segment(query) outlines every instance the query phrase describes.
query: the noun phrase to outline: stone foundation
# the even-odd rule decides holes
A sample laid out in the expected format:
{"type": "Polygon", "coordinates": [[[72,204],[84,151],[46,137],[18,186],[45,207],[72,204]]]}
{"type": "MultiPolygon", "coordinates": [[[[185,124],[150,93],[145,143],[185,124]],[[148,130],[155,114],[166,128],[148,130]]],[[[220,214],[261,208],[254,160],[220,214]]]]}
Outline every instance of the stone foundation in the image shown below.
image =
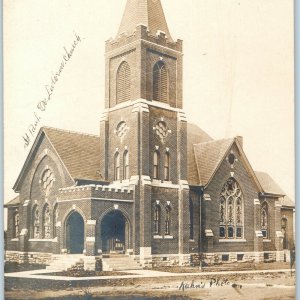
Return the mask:
{"type": "Polygon", "coordinates": [[[52,259],[52,254],[50,253],[27,252],[11,251],[6,251],[5,254],[5,261],[21,263],[38,264],[45,265],[49,264],[52,259]]]}

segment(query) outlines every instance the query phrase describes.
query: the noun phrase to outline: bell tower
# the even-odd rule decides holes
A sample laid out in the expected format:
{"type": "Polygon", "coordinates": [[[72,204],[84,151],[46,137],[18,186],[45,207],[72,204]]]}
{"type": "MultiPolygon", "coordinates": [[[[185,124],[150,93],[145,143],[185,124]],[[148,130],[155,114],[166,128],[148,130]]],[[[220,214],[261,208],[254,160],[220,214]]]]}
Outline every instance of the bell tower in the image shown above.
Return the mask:
{"type": "Polygon", "coordinates": [[[125,9],[116,38],[106,41],[105,92],[105,110],[100,122],[101,150],[101,174],[104,179],[110,182],[118,181],[123,182],[132,178],[154,180],[176,184],[183,180],[187,181],[186,132],[186,122],[185,115],[182,110],[182,40],[173,41],[165,17],[160,0],[128,0],[125,9]]]}

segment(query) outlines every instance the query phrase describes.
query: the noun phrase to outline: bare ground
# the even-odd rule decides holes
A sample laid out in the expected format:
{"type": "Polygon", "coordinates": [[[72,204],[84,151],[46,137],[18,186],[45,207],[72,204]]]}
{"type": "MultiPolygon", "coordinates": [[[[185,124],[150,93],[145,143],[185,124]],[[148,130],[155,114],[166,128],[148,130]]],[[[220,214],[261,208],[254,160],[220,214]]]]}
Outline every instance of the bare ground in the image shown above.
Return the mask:
{"type": "Polygon", "coordinates": [[[271,274],[259,275],[253,274],[249,275],[243,274],[239,274],[223,277],[217,276],[214,278],[211,276],[198,276],[186,278],[183,273],[180,278],[160,278],[138,279],[119,279],[103,286],[79,287],[67,288],[62,290],[58,289],[49,289],[41,291],[35,290],[18,290],[18,288],[5,292],[5,299],[17,300],[56,299],[75,300],[80,299],[84,300],[97,299],[173,299],[179,299],[223,300],[230,299],[281,300],[295,299],[295,277],[287,273],[271,274]],[[227,280],[228,284],[222,286],[210,285],[212,279],[219,280],[219,285],[223,281],[227,280]],[[191,285],[193,280],[194,288],[188,288],[182,289],[182,283],[191,285]]]}

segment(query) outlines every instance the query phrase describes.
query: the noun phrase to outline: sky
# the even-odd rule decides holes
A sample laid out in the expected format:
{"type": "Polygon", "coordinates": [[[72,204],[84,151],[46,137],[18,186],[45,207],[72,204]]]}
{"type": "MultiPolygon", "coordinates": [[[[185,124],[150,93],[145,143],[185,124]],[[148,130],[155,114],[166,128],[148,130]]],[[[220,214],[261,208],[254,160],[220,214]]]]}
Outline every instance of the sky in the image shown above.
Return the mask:
{"type": "MultiPolygon", "coordinates": [[[[240,135],[244,137],[244,150],[254,170],[268,172],[287,194],[294,200],[294,137],[293,0],[161,0],[172,37],[184,40],[184,109],[190,122],[195,123],[216,140],[240,135]]],[[[88,133],[99,134],[99,120],[104,107],[104,53],[105,41],[117,34],[127,0],[50,0],[4,0],[4,202],[11,200],[15,195],[12,189],[40,127],[47,126],[88,133]],[[59,70],[66,47],[69,52],[76,37],[80,37],[72,56],[62,70],[52,92],[51,99],[43,112],[36,107],[48,94],[45,86],[50,86],[52,77],[59,70]],[[27,134],[30,138],[28,145],[23,141],[27,134]]]]}

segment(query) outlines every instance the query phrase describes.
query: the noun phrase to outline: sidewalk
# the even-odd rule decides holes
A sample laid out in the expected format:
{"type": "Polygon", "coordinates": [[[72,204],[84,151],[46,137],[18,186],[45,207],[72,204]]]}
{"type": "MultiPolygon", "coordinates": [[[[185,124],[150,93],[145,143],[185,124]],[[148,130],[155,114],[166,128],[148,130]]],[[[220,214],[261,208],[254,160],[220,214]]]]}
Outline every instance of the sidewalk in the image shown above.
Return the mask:
{"type": "Polygon", "coordinates": [[[120,273],[128,273],[128,275],[123,275],[88,277],[75,277],[59,276],[55,276],[50,274],[49,270],[39,270],[29,271],[10,273],[5,273],[4,276],[6,278],[19,278],[36,279],[40,279],[62,281],[71,281],[104,280],[125,279],[146,278],[169,277],[188,277],[192,276],[194,277],[203,276],[207,276],[244,274],[259,274],[282,273],[286,273],[295,272],[295,269],[278,269],[274,270],[253,270],[231,271],[203,272],[193,273],[176,273],[164,272],[149,270],[136,270],[120,271],[120,273]],[[43,275],[48,274],[50,275],[43,275]]]}

